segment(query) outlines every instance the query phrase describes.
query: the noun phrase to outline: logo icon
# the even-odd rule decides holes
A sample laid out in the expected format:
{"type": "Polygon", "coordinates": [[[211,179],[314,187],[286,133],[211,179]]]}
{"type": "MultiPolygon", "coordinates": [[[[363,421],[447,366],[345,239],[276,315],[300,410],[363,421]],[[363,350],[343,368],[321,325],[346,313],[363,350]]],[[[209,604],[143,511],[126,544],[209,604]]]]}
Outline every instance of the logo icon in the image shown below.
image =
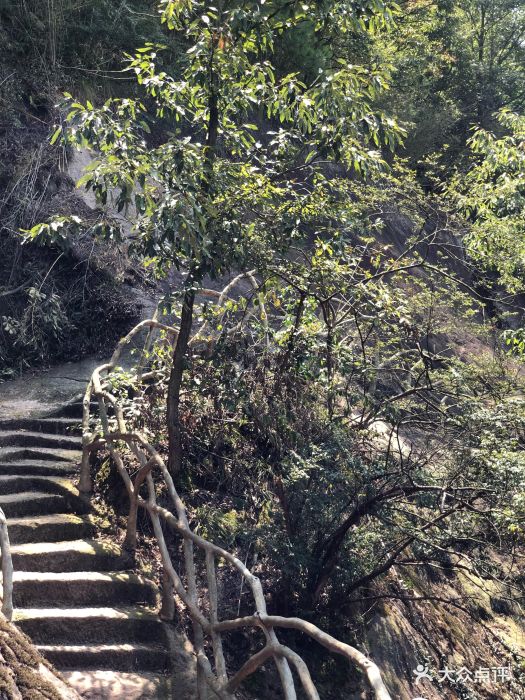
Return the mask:
{"type": "MultiPolygon", "coordinates": [[[[412,673],[416,676],[415,681],[415,685],[419,684],[422,680],[427,679],[431,681],[433,680],[429,672],[429,668],[420,664],[412,673]]],[[[414,700],[418,700],[417,698],[414,700]]]]}

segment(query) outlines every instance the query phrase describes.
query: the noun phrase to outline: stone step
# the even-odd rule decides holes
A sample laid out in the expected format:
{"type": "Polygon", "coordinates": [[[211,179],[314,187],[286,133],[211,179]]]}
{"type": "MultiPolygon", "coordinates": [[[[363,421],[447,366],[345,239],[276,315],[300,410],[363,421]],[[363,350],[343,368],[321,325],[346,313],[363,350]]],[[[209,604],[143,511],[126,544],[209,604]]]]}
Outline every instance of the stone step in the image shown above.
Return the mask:
{"type": "Polygon", "coordinates": [[[156,613],[148,609],[134,608],[89,607],[85,608],[18,608],[14,610],[13,620],[21,630],[27,634],[35,644],[47,645],[134,644],[151,643],[153,639],[156,644],[167,644],[167,637],[164,625],[156,613]]]}
{"type": "Polygon", "coordinates": [[[153,582],[133,573],[121,572],[110,572],[106,573],[86,571],[59,573],[25,572],[15,571],[13,579],[14,583],[14,603],[16,607],[60,607],[147,604],[156,606],[158,597],[157,588],[153,582]]]}
{"type": "Polygon", "coordinates": [[[153,582],[125,569],[128,564],[117,545],[93,540],[97,529],[89,508],[73,484],[81,461],[81,426],[82,404],[78,397],[51,416],[6,417],[0,420],[0,505],[7,514],[14,570],[14,621],[31,639],[50,662],[56,664],[85,700],[167,700],[172,697],[171,682],[165,674],[171,670],[169,630],[155,612],[159,596],[157,588],[153,582]]]}
{"type": "Polygon", "coordinates": [[[37,542],[61,542],[69,540],[77,540],[94,537],[96,529],[90,518],[86,516],[82,517],[75,514],[58,513],[56,514],[8,519],[8,529],[11,545],[19,545],[37,542]]]}
{"type": "Polygon", "coordinates": [[[93,671],[87,670],[79,670],[71,672],[64,671],[62,675],[67,681],[81,696],[85,700],[172,700],[193,700],[193,694],[176,695],[172,689],[170,679],[166,676],[151,674],[122,673],[98,670],[93,671]]]}
{"type": "Polygon", "coordinates": [[[2,463],[28,459],[42,461],[64,462],[76,464],[80,464],[83,452],[79,449],[62,449],[46,447],[0,447],[0,463],[2,463]]]}
{"type": "Polygon", "coordinates": [[[11,552],[15,571],[52,572],[91,571],[116,571],[122,568],[119,548],[115,545],[82,539],[81,540],[54,542],[44,542],[16,545],[11,548],[11,552]]]}
{"type": "MultiPolygon", "coordinates": [[[[56,476],[22,475],[5,475],[0,477],[0,495],[4,495],[36,492],[57,495],[63,498],[63,511],[72,511],[80,513],[85,513],[89,511],[89,506],[85,501],[81,499],[79,492],[70,479],[56,476]]],[[[59,511],[49,511],[50,513],[59,511]]]]}
{"type": "MultiPolygon", "coordinates": [[[[83,411],[83,399],[78,399],[65,404],[56,411],[54,411],[51,417],[64,418],[74,418],[80,421],[82,419],[83,411]]],[[[92,414],[96,412],[98,408],[98,401],[91,401],[90,407],[92,414]]]]}
{"type": "Polygon", "coordinates": [[[72,435],[62,435],[51,433],[45,433],[22,430],[11,431],[9,430],[0,430],[0,447],[19,447],[57,448],[63,450],[78,450],[81,446],[81,437],[72,435]]]}
{"type": "Polygon", "coordinates": [[[78,466],[74,463],[69,461],[59,462],[54,462],[46,460],[28,459],[19,459],[21,460],[6,462],[0,462],[0,475],[27,475],[60,476],[75,475],[78,470],[78,466]]]}
{"type": "Polygon", "coordinates": [[[0,495],[0,505],[8,519],[11,518],[21,518],[27,516],[59,513],[67,510],[67,503],[62,495],[31,491],[29,492],[13,493],[0,495]]]}
{"type": "Polygon", "coordinates": [[[38,491],[46,493],[57,493],[62,495],[62,488],[71,482],[67,479],[63,479],[56,477],[33,475],[24,475],[17,474],[13,475],[6,475],[0,476],[0,494],[4,495],[18,493],[22,491],[38,491]]]}
{"type": "Polygon", "coordinates": [[[0,430],[7,431],[5,430],[14,431],[20,430],[50,434],[73,435],[81,432],[81,423],[80,419],[69,417],[45,417],[41,418],[35,417],[15,417],[13,418],[4,418],[0,419],[0,430]]]}
{"type": "Polygon", "coordinates": [[[139,670],[148,672],[157,671],[168,671],[170,667],[170,657],[166,648],[148,644],[126,644],[88,645],[38,645],[37,647],[44,657],[60,670],[71,669],[93,669],[100,670],[109,669],[120,672],[131,672],[139,670]]]}

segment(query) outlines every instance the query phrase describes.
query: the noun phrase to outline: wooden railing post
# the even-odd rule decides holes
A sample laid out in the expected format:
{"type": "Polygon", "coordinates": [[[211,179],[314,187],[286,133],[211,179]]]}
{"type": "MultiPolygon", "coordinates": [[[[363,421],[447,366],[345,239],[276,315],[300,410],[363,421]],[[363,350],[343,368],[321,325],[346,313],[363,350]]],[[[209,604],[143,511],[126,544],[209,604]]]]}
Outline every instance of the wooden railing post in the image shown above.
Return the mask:
{"type": "Polygon", "coordinates": [[[90,380],[86,389],[82,404],[82,459],[80,467],[79,490],[81,496],[86,500],[90,499],[93,488],[91,476],[91,454],[90,447],[93,437],[90,433],[90,408],[93,382],[90,380]]]}
{"type": "Polygon", "coordinates": [[[2,612],[9,621],[12,619],[13,609],[13,568],[6,516],[0,507],[0,551],[2,562],[2,612]]]}
{"type": "Polygon", "coordinates": [[[160,617],[166,621],[173,621],[175,617],[175,609],[174,586],[167,570],[164,567],[162,577],[162,591],[160,617]]]}
{"type": "Polygon", "coordinates": [[[126,533],[123,545],[123,551],[134,559],[137,545],[137,531],[138,507],[138,498],[136,492],[130,495],[130,502],[126,528],[126,533]]]}
{"type": "Polygon", "coordinates": [[[91,477],[90,450],[83,444],[82,459],[80,467],[79,490],[80,495],[86,500],[90,500],[93,488],[92,479],[91,477]]]}
{"type": "MultiPolygon", "coordinates": [[[[210,611],[210,622],[214,625],[218,623],[218,593],[216,572],[215,565],[215,557],[212,551],[206,551],[206,564],[210,611]]],[[[213,630],[211,634],[216,671],[219,681],[223,682],[227,682],[226,662],[225,661],[222,643],[221,633],[213,630]]]]}

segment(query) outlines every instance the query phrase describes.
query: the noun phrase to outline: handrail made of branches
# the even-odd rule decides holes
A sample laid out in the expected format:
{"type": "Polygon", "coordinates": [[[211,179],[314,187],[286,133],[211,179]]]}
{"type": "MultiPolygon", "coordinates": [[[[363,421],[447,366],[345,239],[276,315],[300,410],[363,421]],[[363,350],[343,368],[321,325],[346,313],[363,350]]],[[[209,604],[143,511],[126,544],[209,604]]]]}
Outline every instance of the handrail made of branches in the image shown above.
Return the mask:
{"type": "Polygon", "coordinates": [[[8,530],[7,521],[4,511],[0,508],[0,548],[2,579],[2,605],[1,610],[6,619],[11,621],[13,613],[13,567],[8,530]]]}
{"type": "MultiPolygon", "coordinates": [[[[125,485],[130,503],[123,553],[133,556],[137,545],[137,517],[139,506],[149,514],[163,566],[163,597],[161,617],[172,617],[174,606],[174,593],[178,596],[191,620],[193,632],[193,650],[197,664],[197,692],[199,700],[207,698],[207,687],[221,700],[234,700],[236,692],[245,680],[268,661],[273,660],[278,671],[285,700],[297,700],[293,667],[308,700],[321,700],[305,661],[300,655],[280,642],[276,633],[277,628],[299,631],[316,641],[330,652],[344,657],[363,672],[377,700],[392,700],[375,663],[357,649],[334,638],[311,623],[301,619],[269,615],[261,582],[235,555],[199,536],[190,528],[185,507],[162,457],[140,432],[129,428],[125,419],[123,409],[108,380],[117,365],[123,351],[136,335],[146,329],[151,333],[158,328],[175,339],[178,330],[154,320],[144,320],[119,342],[109,362],[95,369],[88,384],[83,401],[83,452],[79,488],[86,496],[91,492],[90,455],[101,449],[108,450],[125,485]],[[234,619],[220,620],[218,585],[216,570],[216,560],[221,560],[240,573],[252,594],[254,609],[251,615],[234,619]],[[252,628],[261,629],[266,643],[232,675],[228,673],[223,646],[223,635],[231,631],[252,628]],[[184,573],[179,572],[171,557],[165,535],[167,529],[182,538],[184,573]],[[208,595],[204,605],[198,590],[198,569],[195,558],[195,548],[205,554],[205,576],[208,595]],[[173,512],[159,505],[154,475],[160,476],[169,495],[173,512]],[[139,468],[132,478],[126,467],[124,453],[126,447],[138,461],[139,468]],[[91,431],[91,410],[93,401],[97,401],[101,430],[91,431]],[[147,499],[138,494],[145,483],[147,487],[147,499]]],[[[138,383],[151,378],[151,373],[143,373],[139,365],[139,371],[131,380],[138,383]]]]}

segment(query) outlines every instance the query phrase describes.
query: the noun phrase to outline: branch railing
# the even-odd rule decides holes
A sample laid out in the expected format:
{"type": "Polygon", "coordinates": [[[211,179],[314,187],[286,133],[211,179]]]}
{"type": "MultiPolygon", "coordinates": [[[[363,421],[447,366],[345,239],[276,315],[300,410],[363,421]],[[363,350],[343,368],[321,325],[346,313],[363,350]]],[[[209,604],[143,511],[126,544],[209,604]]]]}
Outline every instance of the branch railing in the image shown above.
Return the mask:
{"type": "MultiPolygon", "coordinates": [[[[334,638],[311,623],[301,619],[269,615],[261,582],[235,555],[198,535],[190,527],[185,507],[162,457],[141,432],[128,427],[123,408],[108,379],[116,368],[124,349],[141,331],[159,329],[175,339],[178,330],[154,320],[146,320],[139,324],[119,342],[109,362],[95,369],[88,384],[83,401],[83,452],[79,489],[88,497],[92,490],[90,467],[91,455],[102,448],[108,450],[125,485],[130,503],[123,553],[133,558],[137,543],[137,516],[139,507],[149,514],[163,567],[163,596],[161,612],[162,617],[172,617],[174,609],[174,593],[178,596],[191,620],[193,631],[193,647],[197,670],[197,692],[199,700],[206,700],[208,688],[220,700],[234,700],[236,692],[244,681],[268,661],[273,661],[277,669],[285,700],[297,700],[297,691],[293,668],[308,700],[319,700],[319,695],[307,665],[300,655],[278,640],[276,629],[285,629],[298,631],[316,641],[331,653],[341,655],[363,672],[377,700],[392,700],[375,663],[357,649],[334,638]],[[252,595],[254,608],[251,615],[221,620],[216,562],[222,561],[241,574],[252,595]],[[266,643],[233,674],[228,673],[223,644],[223,634],[242,629],[260,629],[266,643]],[[167,530],[179,535],[182,541],[184,573],[179,572],[173,561],[166,537],[167,530]],[[158,503],[155,476],[159,476],[169,496],[172,512],[158,503]],[[196,559],[196,549],[204,554],[205,564],[201,579],[206,581],[206,605],[199,587],[199,570],[196,559]],[[137,459],[139,467],[133,478],[126,467],[125,449],[137,459]],[[100,429],[91,431],[91,408],[94,401],[98,404],[100,429]],[[145,483],[148,497],[139,494],[145,483]]],[[[131,381],[139,383],[151,379],[154,373],[143,373],[141,365],[131,381]]]]}
{"type": "Polygon", "coordinates": [[[13,567],[8,530],[7,521],[4,511],[0,508],[0,549],[2,577],[2,605],[1,610],[6,619],[11,621],[13,612],[13,567]]]}

